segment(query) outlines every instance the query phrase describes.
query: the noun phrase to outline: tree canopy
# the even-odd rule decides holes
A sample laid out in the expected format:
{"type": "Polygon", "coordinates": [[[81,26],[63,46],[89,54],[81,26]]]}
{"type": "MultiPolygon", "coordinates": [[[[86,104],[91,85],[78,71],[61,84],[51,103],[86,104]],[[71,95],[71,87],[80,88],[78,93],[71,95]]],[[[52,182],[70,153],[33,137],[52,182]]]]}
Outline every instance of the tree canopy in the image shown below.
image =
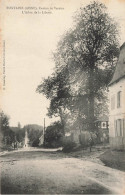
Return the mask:
{"type": "Polygon", "coordinates": [[[13,131],[10,129],[9,124],[9,117],[3,112],[1,112],[0,115],[0,127],[1,125],[0,130],[1,132],[0,133],[2,137],[2,140],[1,140],[4,145],[8,145],[12,144],[12,143],[14,140],[15,135],[13,131]]]}
{"type": "Polygon", "coordinates": [[[71,111],[77,109],[78,111],[78,117],[86,118],[89,125],[88,128],[92,132],[94,128],[95,114],[95,104],[99,101],[105,97],[103,92],[106,88],[109,82],[112,75],[119,52],[118,35],[117,25],[108,13],[107,9],[104,4],[94,1],[86,7],[81,7],[74,17],[74,26],[65,34],[58,44],[56,51],[53,55],[54,60],[55,64],[55,71],[53,75],[44,80],[37,88],[37,92],[42,93],[50,100],[50,104],[49,111],[50,115],[57,114],[57,113],[62,117],[66,109],[71,111]],[[82,105],[80,102],[82,99],[82,105]]]}
{"type": "Polygon", "coordinates": [[[63,128],[64,129],[61,123],[59,122],[61,121],[56,121],[58,122],[55,122],[49,126],[47,128],[45,134],[44,141],[44,145],[48,147],[54,147],[61,146],[61,141],[63,140],[61,140],[64,134],[63,128]]]}

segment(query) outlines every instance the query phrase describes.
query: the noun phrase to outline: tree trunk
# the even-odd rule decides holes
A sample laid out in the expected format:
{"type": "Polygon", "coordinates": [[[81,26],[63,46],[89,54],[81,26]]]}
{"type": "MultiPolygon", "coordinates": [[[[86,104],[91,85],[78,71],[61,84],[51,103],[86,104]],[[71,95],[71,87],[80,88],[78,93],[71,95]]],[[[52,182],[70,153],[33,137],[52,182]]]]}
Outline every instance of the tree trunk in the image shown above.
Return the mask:
{"type": "Polygon", "coordinates": [[[92,93],[89,97],[89,117],[88,115],[89,121],[89,131],[92,131],[90,132],[94,131],[95,127],[94,126],[94,96],[92,93]]]}
{"type": "Polygon", "coordinates": [[[63,112],[61,108],[59,106],[59,113],[61,121],[62,127],[63,125],[63,132],[65,136],[65,121],[63,116],[63,112]]]}
{"type": "Polygon", "coordinates": [[[92,132],[93,132],[95,128],[94,125],[95,127],[94,122],[94,79],[93,75],[94,71],[93,73],[94,69],[92,68],[90,69],[89,78],[89,97],[88,98],[89,102],[89,106],[88,111],[89,109],[88,117],[89,121],[88,119],[89,123],[88,127],[89,125],[89,131],[92,132]]]}

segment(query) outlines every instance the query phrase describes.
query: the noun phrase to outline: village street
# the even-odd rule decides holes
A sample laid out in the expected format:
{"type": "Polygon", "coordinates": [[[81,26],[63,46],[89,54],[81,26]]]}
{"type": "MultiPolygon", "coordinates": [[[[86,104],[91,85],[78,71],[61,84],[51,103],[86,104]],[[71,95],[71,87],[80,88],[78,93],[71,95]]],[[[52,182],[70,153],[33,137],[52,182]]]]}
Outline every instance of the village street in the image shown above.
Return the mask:
{"type": "Polygon", "coordinates": [[[2,155],[0,159],[1,163],[1,194],[8,194],[6,193],[13,194],[95,194],[123,194],[124,188],[123,189],[124,183],[124,172],[113,169],[105,166],[97,159],[87,157],[75,158],[61,152],[51,151],[42,151],[33,149],[28,151],[24,150],[7,154],[2,155]]]}

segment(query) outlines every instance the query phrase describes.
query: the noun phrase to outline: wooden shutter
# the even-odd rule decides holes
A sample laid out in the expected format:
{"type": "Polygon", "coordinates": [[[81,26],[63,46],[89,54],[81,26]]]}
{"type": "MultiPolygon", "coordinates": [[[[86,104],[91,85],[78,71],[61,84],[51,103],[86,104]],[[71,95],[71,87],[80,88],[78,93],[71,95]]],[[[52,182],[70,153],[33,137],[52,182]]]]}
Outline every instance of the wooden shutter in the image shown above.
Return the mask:
{"type": "Polygon", "coordinates": [[[125,137],[125,119],[123,119],[123,137],[125,137]]]}
{"type": "Polygon", "coordinates": [[[115,131],[115,137],[119,136],[118,135],[117,130],[117,120],[114,121],[115,131]]]}

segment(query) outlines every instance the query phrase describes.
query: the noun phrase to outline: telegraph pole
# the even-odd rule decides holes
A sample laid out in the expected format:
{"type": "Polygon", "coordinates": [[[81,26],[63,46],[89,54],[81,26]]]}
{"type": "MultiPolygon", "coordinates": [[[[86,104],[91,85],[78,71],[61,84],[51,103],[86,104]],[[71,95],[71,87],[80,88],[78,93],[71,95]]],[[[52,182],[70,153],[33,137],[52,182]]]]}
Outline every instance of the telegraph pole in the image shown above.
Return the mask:
{"type": "Polygon", "coordinates": [[[45,130],[45,119],[44,117],[44,122],[43,135],[43,142],[44,144],[44,140],[45,130]]]}

